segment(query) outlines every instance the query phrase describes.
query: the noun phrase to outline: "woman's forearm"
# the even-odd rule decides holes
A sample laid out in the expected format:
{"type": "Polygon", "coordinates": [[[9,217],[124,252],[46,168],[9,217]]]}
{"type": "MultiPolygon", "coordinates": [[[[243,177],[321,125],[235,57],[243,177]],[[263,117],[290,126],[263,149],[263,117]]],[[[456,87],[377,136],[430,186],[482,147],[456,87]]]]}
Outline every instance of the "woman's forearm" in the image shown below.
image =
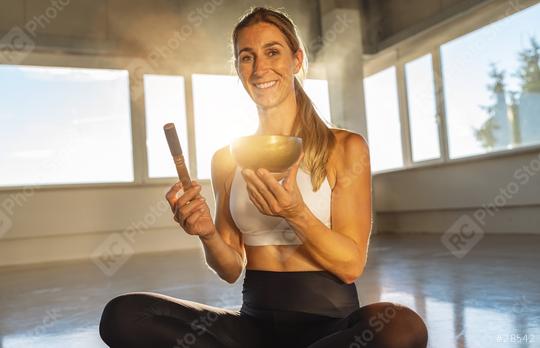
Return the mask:
{"type": "Polygon", "coordinates": [[[240,255],[222,239],[217,229],[210,237],[200,237],[204,249],[206,262],[220,277],[229,283],[234,283],[241,273],[243,268],[243,262],[240,255]]]}
{"type": "Polygon", "coordinates": [[[360,250],[358,246],[352,239],[329,228],[325,225],[306,207],[304,212],[293,218],[287,220],[290,226],[296,231],[310,255],[325,269],[334,274],[345,282],[350,283],[360,276],[363,270],[365,263],[365,251],[360,250]]]}

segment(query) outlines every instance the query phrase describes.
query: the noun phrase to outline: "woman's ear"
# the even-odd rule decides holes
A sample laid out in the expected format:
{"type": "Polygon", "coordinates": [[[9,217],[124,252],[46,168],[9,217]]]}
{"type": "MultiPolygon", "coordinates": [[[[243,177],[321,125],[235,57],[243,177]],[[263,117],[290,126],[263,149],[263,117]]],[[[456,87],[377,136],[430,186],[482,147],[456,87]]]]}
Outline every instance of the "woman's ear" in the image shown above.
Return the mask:
{"type": "Polygon", "coordinates": [[[294,74],[297,74],[300,70],[302,67],[304,56],[303,51],[299,48],[295,53],[294,55],[295,59],[295,69],[294,74]]]}

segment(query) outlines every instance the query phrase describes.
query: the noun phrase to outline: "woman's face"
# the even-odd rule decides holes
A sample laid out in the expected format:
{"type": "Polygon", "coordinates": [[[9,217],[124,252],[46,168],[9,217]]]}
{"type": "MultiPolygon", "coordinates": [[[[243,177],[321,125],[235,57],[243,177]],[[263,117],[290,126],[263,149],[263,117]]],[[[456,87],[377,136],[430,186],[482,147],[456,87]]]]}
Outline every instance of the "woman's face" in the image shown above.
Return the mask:
{"type": "Polygon", "coordinates": [[[294,55],[286,42],[286,38],[278,28],[268,23],[258,23],[242,29],[239,33],[236,48],[238,53],[236,67],[239,76],[247,92],[258,106],[265,108],[276,106],[283,102],[294,89],[294,75],[300,70],[303,57],[300,49],[294,55]]]}

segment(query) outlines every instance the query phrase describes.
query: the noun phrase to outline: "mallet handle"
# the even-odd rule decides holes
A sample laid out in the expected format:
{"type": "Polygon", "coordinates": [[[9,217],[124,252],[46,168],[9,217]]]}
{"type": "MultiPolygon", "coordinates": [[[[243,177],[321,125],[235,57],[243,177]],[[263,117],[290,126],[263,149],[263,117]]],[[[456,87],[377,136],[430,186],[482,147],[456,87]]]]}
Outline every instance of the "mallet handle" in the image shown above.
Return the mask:
{"type": "Polygon", "coordinates": [[[180,144],[174,123],[168,123],[163,126],[170,151],[173,158],[178,176],[182,184],[184,192],[185,191],[190,188],[192,184],[185,162],[180,144]]]}

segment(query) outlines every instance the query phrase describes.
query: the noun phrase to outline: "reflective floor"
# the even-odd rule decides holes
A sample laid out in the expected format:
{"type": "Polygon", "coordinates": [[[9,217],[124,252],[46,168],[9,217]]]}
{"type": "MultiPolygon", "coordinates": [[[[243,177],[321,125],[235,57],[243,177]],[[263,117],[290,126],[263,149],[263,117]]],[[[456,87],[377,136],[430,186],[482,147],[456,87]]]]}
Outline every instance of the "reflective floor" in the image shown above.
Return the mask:
{"type": "MultiPolygon", "coordinates": [[[[430,348],[540,347],[540,255],[538,251],[540,236],[486,236],[462,258],[457,258],[446,249],[438,236],[418,234],[377,236],[372,239],[367,269],[362,277],[356,282],[361,303],[366,304],[379,301],[394,301],[415,309],[426,321],[430,336],[430,348]]],[[[221,281],[205,267],[200,249],[182,252],[139,255],[123,260],[115,272],[105,272],[91,261],[48,264],[0,269],[0,348],[29,347],[105,347],[98,337],[97,326],[103,305],[113,296],[129,291],[152,291],[190,300],[228,308],[240,308],[242,278],[234,286],[221,281]]]]}

